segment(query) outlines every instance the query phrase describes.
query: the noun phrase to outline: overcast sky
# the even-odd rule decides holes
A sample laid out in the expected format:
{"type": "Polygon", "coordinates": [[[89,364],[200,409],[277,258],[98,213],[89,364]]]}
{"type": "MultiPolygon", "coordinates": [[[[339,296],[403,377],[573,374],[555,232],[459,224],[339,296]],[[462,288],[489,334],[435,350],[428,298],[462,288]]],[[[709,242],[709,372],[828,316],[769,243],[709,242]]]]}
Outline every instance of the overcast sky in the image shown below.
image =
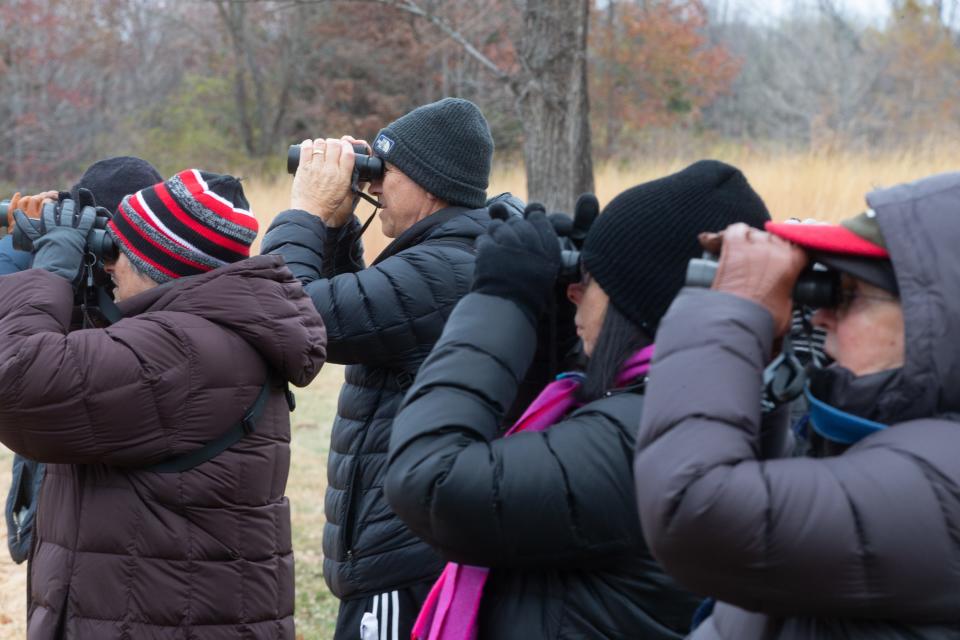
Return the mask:
{"type": "MultiPolygon", "coordinates": [[[[738,16],[761,22],[778,19],[799,9],[817,7],[817,0],[713,0],[707,3],[720,11],[725,10],[738,16]]],[[[836,5],[849,17],[876,24],[883,23],[889,14],[889,4],[883,0],[835,0],[836,5]]]]}

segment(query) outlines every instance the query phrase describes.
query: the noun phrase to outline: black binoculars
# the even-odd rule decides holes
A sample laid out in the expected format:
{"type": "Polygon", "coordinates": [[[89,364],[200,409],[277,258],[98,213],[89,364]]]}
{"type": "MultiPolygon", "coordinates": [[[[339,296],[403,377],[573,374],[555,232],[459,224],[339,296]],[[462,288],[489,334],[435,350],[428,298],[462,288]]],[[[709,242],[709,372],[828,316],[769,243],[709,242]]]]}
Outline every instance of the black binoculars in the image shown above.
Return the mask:
{"type": "MultiPolygon", "coordinates": [[[[368,182],[382,178],[384,171],[384,164],[382,159],[375,156],[367,155],[367,147],[361,144],[352,144],[355,156],[353,183],[368,182]]],[[[300,144],[289,146],[287,158],[287,170],[289,174],[294,175],[299,167],[300,157],[300,144]]]]}
{"type": "MultiPolygon", "coordinates": [[[[112,237],[106,230],[107,224],[111,218],[111,214],[104,208],[96,206],[96,216],[94,224],[87,238],[86,245],[86,251],[96,257],[98,261],[115,261],[119,255],[119,249],[112,237]]],[[[21,251],[33,252],[34,248],[32,239],[18,226],[14,228],[12,241],[14,249],[21,251]]],[[[64,201],[47,203],[44,207],[61,207],[73,200],[62,200],[64,201]]],[[[40,227],[42,221],[35,219],[30,219],[36,227],[40,227]]],[[[5,214],[3,224],[6,225],[6,217],[5,214]]]]}
{"type": "MultiPolygon", "coordinates": [[[[839,299],[840,287],[840,281],[839,272],[814,266],[803,271],[798,278],[793,291],[792,296],[795,303],[800,306],[806,306],[814,309],[835,307],[839,299]]],[[[688,264],[686,275],[686,286],[711,288],[718,268],[717,256],[706,251],[703,257],[691,259],[688,264]]]]}

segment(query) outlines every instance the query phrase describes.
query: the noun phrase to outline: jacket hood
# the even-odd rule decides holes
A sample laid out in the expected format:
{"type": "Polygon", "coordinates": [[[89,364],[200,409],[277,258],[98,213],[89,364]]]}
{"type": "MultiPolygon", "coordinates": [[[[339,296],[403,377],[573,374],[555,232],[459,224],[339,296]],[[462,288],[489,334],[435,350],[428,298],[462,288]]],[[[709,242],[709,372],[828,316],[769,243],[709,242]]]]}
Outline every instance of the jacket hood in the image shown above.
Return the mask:
{"type": "Polygon", "coordinates": [[[899,287],[905,327],[905,362],[894,378],[887,383],[877,399],[880,413],[902,421],[921,417],[942,416],[960,413],[960,351],[956,346],[960,336],[960,190],[960,173],[947,173],[873,192],[867,196],[867,203],[874,210],[890,254],[899,287]]]}
{"type": "Polygon", "coordinates": [[[320,370],[326,355],[326,333],[322,319],[310,298],[279,256],[264,255],[237,262],[203,274],[181,278],[146,291],[118,304],[125,318],[153,312],[178,312],[198,316],[238,334],[260,354],[268,364],[287,380],[300,387],[308,384],[320,370]]]}

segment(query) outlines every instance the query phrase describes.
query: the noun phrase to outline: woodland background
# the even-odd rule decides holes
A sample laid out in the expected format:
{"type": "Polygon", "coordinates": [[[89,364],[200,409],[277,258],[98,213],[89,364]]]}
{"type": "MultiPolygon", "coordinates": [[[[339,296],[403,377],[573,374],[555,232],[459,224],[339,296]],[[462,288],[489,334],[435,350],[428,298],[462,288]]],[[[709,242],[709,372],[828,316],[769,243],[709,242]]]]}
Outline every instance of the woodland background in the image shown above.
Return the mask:
{"type": "Polygon", "coordinates": [[[524,166],[527,195],[560,210],[569,209],[577,193],[595,188],[595,167],[626,167],[652,159],[797,153],[928,154],[960,140],[960,0],[877,0],[890,8],[885,20],[862,21],[849,17],[841,0],[805,0],[772,21],[727,0],[5,0],[0,3],[0,188],[31,191],[67,185],[94,159],[117,153],[141,154],[168,175],[188,165],[264,179],[281,175],[284,147],[307,137],[353,134],[370,139],[380,127],[413,107],[451,94],[478,102],[493,126],[499,168],[524,166]]]}
{"type": "MultiPolygon", "coordinates": [[[[153,162],[165,176],[189,166],[241,176],[262,230],[289,202],[289,178],[284,175],[286,146],[308,137],[352,134],[371,140],[381,126],[418,105],[453,94],[480,104],[491,124],[497,147],[490,194],[509,190],[567,212],[580,191],[594,190],[603,204],[629,186],[670,173],[702,157],[716,157],[740,166],[776,217],[842,218],[861,211],[868,189],[960,167],[960,0],[877,0],[883,19],[853,18],[844,0],[798,0],[777,16],[757,11],[769,2],[742,0],[0,0],[0,199],[13,193],[68,188],[91,162],[110,155],[135,154],[153,162]]],[[[298,406],[292,418],[292,463],[289,483],[296,562],[298,635],[305,640],[331,638],[337,603],[323,585],[320,553],[329,430],[343,368],[328,364],[313,385],[297,392],[298,406]]],[[[26,571],[0,552],[0,639],[24,638],[26,571]]],[[[386,244],[375,224],[365,235],[368,259],[386,244]]],[[[0,491],[4,491],[12,454],[0,445],[0,491]]]]}

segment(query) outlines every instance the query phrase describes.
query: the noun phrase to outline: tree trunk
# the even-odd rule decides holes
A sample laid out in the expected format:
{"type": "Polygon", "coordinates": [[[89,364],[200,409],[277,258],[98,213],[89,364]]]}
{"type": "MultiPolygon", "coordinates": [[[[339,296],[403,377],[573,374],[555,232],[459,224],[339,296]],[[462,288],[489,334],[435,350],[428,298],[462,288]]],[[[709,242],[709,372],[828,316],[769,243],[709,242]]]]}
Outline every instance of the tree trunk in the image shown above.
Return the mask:
{"type": "Polygon", "coordinates": [[[571,212],[578,195],[594,189],[587,81],[586,51],[589,11],[589,0],[526,0],[523,5],[523,27],[517,47],[522,71],[512,82],[524,131],[524,156],[527,176],[528,200],[542,202],[549,211],[571,212]]]}

